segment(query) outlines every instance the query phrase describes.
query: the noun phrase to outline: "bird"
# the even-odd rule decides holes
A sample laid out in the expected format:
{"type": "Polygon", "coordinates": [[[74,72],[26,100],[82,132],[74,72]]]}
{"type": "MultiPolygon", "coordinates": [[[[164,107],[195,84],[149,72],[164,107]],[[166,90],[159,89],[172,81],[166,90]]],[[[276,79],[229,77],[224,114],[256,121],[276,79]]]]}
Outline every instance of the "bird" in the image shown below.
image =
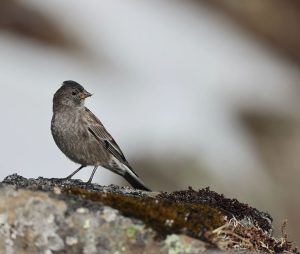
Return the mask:
{"type": "Polygon", "coordinates": [[[90,166],[95,166],[87,183],[90,184],[98,167],[101,166],[123,177],[129,182],[132,187],[145,191],[151,191],[137,175],[125,157],[121,149],[101,122],[85,105],[85,99],[93,95],[86,91],[83,86],[76,82],[71,80],[63,81],[61,86],[55,93],[53,97],[53,114],[51,122],[51,130],[54,141],[60,150],[72,161],[81,165],[78,169],[64,179],[70,179],[78,172],[85,167],[90,166]]]}

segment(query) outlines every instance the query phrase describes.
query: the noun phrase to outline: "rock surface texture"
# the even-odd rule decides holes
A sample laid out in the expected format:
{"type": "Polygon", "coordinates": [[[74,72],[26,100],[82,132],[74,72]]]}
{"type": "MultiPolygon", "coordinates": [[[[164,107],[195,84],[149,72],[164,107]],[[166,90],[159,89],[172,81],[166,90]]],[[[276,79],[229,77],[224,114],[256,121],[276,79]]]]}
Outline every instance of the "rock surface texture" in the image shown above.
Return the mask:
{"type": "Polygon", "coordinates": [[[100,253],[104,254],[139,253],[151,254],[164,253],[173,254],[202,253],[216,253],[222,251],[260,251],[270,253],[298,253],[286,237],[276,238],[272,237],[271,216],[250,207],[233,199],[228,199],[206,188],[198,191],[190,189],[171,193],[144,192],[125,187],[118,187],[113,185],[105,187],[94,184],[86,184],[78,180],[47,179],[43,178],[33,179],[27,179],[15,174],[7,177],[0,184],[0,253],[43,253],[47,254],[56,253],[100,253]]]}

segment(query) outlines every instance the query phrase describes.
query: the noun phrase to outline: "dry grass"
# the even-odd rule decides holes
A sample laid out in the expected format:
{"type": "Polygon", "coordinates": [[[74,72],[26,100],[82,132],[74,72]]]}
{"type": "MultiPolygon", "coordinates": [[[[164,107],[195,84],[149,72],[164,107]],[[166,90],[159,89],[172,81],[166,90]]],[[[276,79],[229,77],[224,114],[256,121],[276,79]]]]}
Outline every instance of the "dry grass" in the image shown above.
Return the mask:
{"type": "Polygon", "coordinates": [[[236,218],[231,218],[227,223],[220,227],[212,231],[209,237],[214,244],[221,250],[230,250],[234,249],[240,252],[246,251],[245,252],[249,251],[269,253],[299,253],[292,243],[287,240],[287,236],[286,231],[287,222],[285,221],[282,226],[282,237],[276,238],[269,233],[265,232],[254,224],[249,220],[238,221],[236,218]]]}

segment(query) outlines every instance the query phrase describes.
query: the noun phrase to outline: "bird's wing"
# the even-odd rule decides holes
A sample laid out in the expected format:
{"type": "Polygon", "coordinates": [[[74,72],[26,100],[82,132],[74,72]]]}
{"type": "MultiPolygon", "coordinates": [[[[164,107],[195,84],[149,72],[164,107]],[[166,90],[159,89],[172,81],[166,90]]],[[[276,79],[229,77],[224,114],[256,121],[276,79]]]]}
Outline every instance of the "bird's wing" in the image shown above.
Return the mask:
{"type": "Polygon", "coordinates": [[[88,125],[88,129],[91,134],[102,144],[104,148],[108,151],[117,159],[122,163],[126,165],[131,170],[132,170],[135,175],[137,175],[132,169],[125,157],[120,148],[111,135],[110,135],[101,122],[88,108],[85,108],[86,114],[86,118],[88,125]]]}

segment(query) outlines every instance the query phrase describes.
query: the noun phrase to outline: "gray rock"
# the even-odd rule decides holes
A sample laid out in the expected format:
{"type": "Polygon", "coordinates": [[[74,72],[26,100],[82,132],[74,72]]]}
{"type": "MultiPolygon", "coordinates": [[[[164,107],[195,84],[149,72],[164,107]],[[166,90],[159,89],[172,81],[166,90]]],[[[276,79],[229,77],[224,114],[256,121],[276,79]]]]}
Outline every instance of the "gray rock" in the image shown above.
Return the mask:
{"type": "Polygon", "coordinates": [[[49,194],[47,184],[43,191],[35,191],[28,189],[17,189],[16,186],[2,184],[0,190],[0,253],[14,254],[17,253],[45,253],[49,254],[54,253],[84,253],[88,254],[97,253],[107,254],[130,253],[198,253],[206,250],[206,244],[199,240],[183,235],[170,235],[164,240],[155,240],[156,234],[151,228],[146,228],[142,222],[134,218],[129,218],[124,216],[117,210],[102,204],[90,204],[89,207],[85,201],[79,200],[77,205],[72,204],[74,200],[67,201],[54,191],[49,194]]]}

